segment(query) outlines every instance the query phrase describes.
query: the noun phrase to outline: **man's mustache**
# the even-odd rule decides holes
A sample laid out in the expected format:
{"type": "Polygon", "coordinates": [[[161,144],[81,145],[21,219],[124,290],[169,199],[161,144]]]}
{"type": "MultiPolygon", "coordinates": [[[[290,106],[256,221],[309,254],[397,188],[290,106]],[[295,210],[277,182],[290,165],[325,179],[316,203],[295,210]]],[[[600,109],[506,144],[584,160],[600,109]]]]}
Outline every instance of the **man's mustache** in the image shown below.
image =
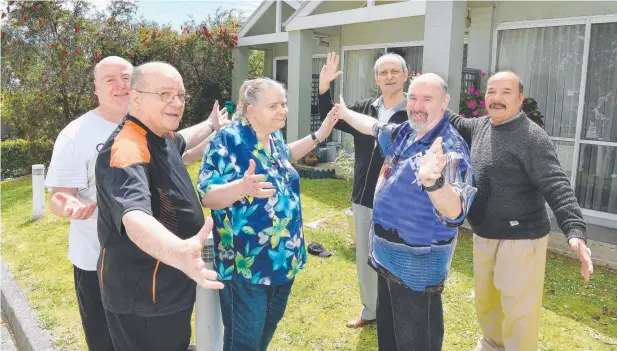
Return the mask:
{"type": "Polygon", "coordinates": [[[428,113],[424,111],[415,110],[411,110],[409,111],[410,115],[420,115],[425,118],[426,118],[428,117],[428,113]]]}
{"type": "Polygon", "coordinates": [[[499,103],[493,103],[491,104],[490,104],[489,108],[491,108],[500,107],[504,109],[506,108],[505,104],[499,103]]]}

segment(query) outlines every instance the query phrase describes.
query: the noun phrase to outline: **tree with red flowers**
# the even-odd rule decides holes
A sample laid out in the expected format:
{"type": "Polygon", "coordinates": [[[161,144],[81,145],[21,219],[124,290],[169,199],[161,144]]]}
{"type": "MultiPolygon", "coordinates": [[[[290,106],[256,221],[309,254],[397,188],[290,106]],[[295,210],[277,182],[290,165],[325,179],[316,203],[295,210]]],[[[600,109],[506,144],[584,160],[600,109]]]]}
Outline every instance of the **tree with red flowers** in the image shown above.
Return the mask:
{"type": "Polygon", "coordinates": [[[90,2],[82,0],[57,0],[33,2],[9,2],[7,8],[2,9],[1,67],[2,83],[2,121],[12,126],[17,132],[17,136],[32,138],[42,137],[55,138],[58,132],[72,120],[97,105],[93,94],[92,73],[95,64],[103,58],[112,55],[124,57],[135,65],[154,60],[168,62],[177,67],[183,77],[187,92],[192,98],[186,109],[183,124],[188,125],[201,121],[209,114],[214,99],[230,99],[232,59],[230,50],[237,45],[237,33],[242,19],[233,11],[220,11],[199,23],[192,21],[187,22],[180,33],[168,27],[136,18],[136,3],[125,0],[113,0],[106,10],[92,14],[90,2]]]}

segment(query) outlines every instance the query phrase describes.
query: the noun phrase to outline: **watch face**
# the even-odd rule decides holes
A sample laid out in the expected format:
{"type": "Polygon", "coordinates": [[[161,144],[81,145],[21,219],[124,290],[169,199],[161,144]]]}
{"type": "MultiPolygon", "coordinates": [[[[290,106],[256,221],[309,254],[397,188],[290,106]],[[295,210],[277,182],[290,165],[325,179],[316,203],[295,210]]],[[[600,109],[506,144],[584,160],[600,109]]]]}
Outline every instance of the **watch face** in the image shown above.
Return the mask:
{"type": "Polygon", "coordinates": [[[439,178],[438,179],[436,183],[440,186],[443,186],[445,182],[445,180],[443,176],[443,175],[439,178]]]}

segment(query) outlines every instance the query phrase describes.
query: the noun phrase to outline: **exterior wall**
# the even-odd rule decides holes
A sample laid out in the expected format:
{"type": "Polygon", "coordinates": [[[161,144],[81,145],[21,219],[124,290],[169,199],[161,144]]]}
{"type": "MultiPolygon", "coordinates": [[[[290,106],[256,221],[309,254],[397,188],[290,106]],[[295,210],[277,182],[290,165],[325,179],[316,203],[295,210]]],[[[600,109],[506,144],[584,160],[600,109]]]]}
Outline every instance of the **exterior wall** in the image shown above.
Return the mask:
{"type": "Polygon", "coordinates": [[[595,15],[600,15],[613,13],[617,13],[617,2],[611,1],[562,1],[558,2],[554,1],[530,1],[522,3],[518,1],[495,1],[495,23],[498,24],[504,22],[546,19],[595,15]]]}
{"type": "MultiPolygon", "coordinates": [[[[469,9],[471,22],[469,29],[468,39],[467,62],[467,67],[481,70],[485,72],[489,72],[491,67],[490,64],[493,29],[493,7],[483,7],[481,8],[473,8],[469,9]]],[[[483,78],[483,87],[486,82],[487,77],[483,78]]]]}
{"type": "MultiPolygon", "coordinates": [[[[340,40],[339,37],[330,37],[330,47],[318,46],[316,40],[313,40],[312,47],[312,55],[321,54],[326,54],[330,51],[335,51],[339,50],[339,44],[340,40]]],[[[288,49],[288,43],[274,43],[273,46],[273,53],[274,57],[289,56],[288,49]]]]}
{"type": "Polygon", "coordinates": [[[342,46],[349,46],[386,43],[399,42],[422,41],[424,37],[424,16],[394,19],[385,21],[371,22],[346,25],[342,27],[342,46]]]}

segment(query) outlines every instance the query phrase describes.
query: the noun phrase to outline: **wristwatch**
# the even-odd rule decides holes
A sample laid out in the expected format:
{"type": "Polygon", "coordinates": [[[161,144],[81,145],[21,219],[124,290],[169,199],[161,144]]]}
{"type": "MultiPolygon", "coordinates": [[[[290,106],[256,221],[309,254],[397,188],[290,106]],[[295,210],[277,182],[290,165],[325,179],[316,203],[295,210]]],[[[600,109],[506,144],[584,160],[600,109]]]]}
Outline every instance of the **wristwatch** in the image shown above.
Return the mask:
{"type": "Polygon", "coordinates": [[[437,181],[433,185],[428,187],[422,186],[425,191],[428,192],[432,192],[441,189],[445,184],[445,180],[443,174],[436,180],[437,181]]]}
{"type": "Polygon", "coordinates": [[[320,144],[320,142],[318,138],[317,137],[315,132],[312,132],[310,135],[313,141],[318,145],[320,144]]]}

